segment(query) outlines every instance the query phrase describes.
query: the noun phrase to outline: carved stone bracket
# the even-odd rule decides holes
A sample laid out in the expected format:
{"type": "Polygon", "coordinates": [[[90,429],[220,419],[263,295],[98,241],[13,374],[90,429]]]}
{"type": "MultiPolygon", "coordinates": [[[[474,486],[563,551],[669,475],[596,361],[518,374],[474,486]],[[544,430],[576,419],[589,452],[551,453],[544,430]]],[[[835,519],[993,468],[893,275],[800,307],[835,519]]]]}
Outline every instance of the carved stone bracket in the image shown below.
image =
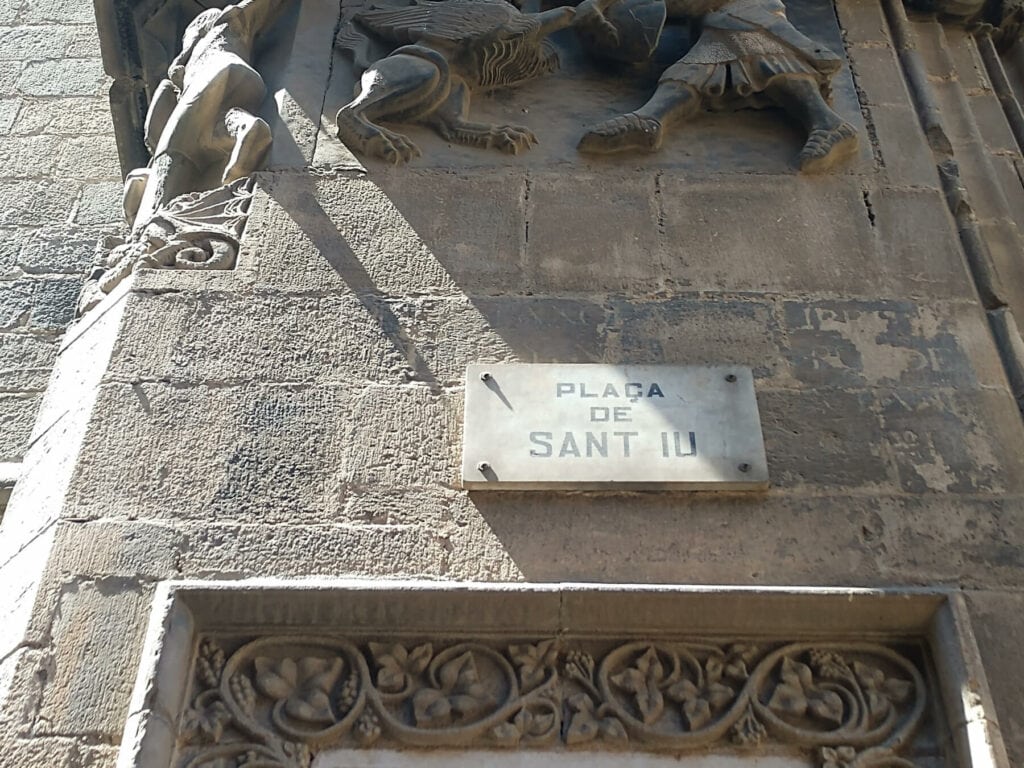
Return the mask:
{"type": "Polygon", "coordinates": [[[767,643],[646,640],[611,642],[545,638],[513,643],[360,641],[328,636],[271,636],[242,640],[203,636],[193,661],[194,680],[179,728],[176,766],[183,768],[298,768],[310,765],[313,755],[326,748],[381,746],[559,750],[589,748],[680,753],[719,748],[752,750],[773,745],[812,755],[821,768],[914,768],[903,754],[925,712],[926,684],[917,664],[896,648],[866,643],[767,643]]]}

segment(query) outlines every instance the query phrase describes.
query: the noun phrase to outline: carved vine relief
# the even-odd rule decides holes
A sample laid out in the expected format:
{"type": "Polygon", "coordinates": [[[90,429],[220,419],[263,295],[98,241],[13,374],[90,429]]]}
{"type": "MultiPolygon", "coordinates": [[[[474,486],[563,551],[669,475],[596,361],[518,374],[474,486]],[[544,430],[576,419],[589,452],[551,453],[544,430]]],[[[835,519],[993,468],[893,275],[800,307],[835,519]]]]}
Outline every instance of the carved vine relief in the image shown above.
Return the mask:
{"type": "Polygon", "coordinates": [[[203,638],[194,660],[195,682],[180,723],[176,766],[183,768],[307,768],[316,753],[328,748],[374,746],[560,750],[581,748],[682,753],[720,748],[753,750],[773,745],[813,755],[819,768],[914,768],[904,753],[925,712],[925,681],[915,664],[896,650],[872,643],[766,644],[651,641],[579,644],[552,639],[503,645],[478,642],[445,643],[359,642],[329,637],[282,637],[252,639],[229,652],[214,638],[203,638]]]}

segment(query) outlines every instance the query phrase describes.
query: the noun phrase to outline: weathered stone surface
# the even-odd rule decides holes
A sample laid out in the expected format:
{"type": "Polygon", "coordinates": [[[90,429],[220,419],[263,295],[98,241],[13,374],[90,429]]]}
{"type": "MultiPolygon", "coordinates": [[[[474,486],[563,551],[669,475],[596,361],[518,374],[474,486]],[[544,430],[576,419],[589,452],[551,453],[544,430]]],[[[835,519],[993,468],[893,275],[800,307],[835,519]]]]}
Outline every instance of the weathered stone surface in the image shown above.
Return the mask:
{"type": "Polygon", "coordinates": [[[903,80],[901,69],[894,50],[887,45],[853,45],[848,48],[848,53],[855,80],[863,95],[864,103],[873,107],[879,105],[890,105],[911,106],[910,96],[903,80]]]}
{"type": "Polygon", "coordinates": [[[72,522],[61,522],[57,525],[54,554],[54,572],[64,579],[71,577],[97,577],[118,576],[149,580],[165,579],[176,575],[180,568],[180,560],[186,548],[186,533],[173,527],[136,521],[126,522],[72,522]]]}
{"type": "Polygon", "coordinates": [[[34,100],[26,100],[22,103],[13,126],[13,132],[20,134],[87,135],[108,135],[112,129],[108,99],[100,96],[93,97],[71,97],[59,99],[50,98],[34,100]]]}
{"type": "Polygon", "coordinates": [[[42,693],[36,730],[41,735],[84,735],[108,739],[117,738],[123,728],[129,694],[135,678],[151,589],[132,579],[112,577],[87,581],[79,580],[67,582],[63,587],[53,617],[51,655],[47,662],[50,669],[42,693]]]}
{"type": "MultiPolygon", "coordinates": [[[[979,591],[965,593],[982,659],[987,669],[1013,669],[1017,666],[1021,644],[1024,640],[1024,625],[1021,618],[1024,613],[1024,595],[1019,591],[979,591]]],[[[1024,695],[1013,674],[989,676],[989,683],[1000,720],[1001,730],[1012,765],[1019,765],[1024,759],[1024,723],[1020,720],[1024,709],[1024,695]]]]}
{"type": "Polygon", "coordinates": [[[926,141],[914,109],[908,106],[892,105],[879,105],[871,108],[870,113],[882,162],[891,183],[938,188],[939,184],[936,168],[936,161],[926,141]]]}
{"type": "Polygon", "coordinates": [[[42,391],[45,387],[56,356],[56,341],[31,335],[5,333],[0,335],[0,387],[6,390],[27,390],[42,391]]]}
{"type": "Polygon", "coordinates": [[[84,449],[98,458],[82,464],[72,483],[69,514],[76,518],[143,516],[148,519],[259,520],[266,522],[318,520],[340,508],[343,498],[338,468],[352,444],[344,442],[354,404],[360,395],[351,385],[318,388],[300,384],[267,386],[180,386],[153,384],[103,386],[84,449]],[[103,455],[107,447],[116,452],[121,439],[129,439],[136,446],[132,456],[103,455]],[[194,444],[188,453],[178,453],[172,445],[194,444]],[[189,488],[187,495],[171,490],[189,488]]]}
{"type": "Polygon", "coordinates": [[[17,78],[16,87],[19,92],[29,96],[98,96],[102,94],[109,80],[103,70],[101,61],[97,58],[82,58],[80,59],[51,59],[27,62],[21,70],[17,78]]]}
{"type": "Polygon", "coordinates": [[[845,295],[878,295],[896,289],[878,252],[860,187],[853,179],[841,178],[814,180],[746,177],[741,181],[728,178],[694,181],[666,175],[661,181],[660,201],[663,212],[665,280],[668,286],[696,290],[786,292],[833,292],[841,286],[845,295]]]}
{"type": "Polygon", "coordinates": [[[8,394],[0,393],[0,461],[19,461],[26,449],[41,398],[40,394],[22,393],[8,394]]]}
{"type": "Polygon", "coordinates": [[[0,330],[25,329],[35,331],[61,331],[74,317],[74,304],[81,282],[79,278],[28,277],[10,281],[0,281],[0,330]]]}
{"type": "Polygon", "coordinates": [[[67,227],[51,227],[36,230],[31,237],[22,247],[17,257],[17,266],[28,274],[69,274],[79,276],[85,272],[92,259],[95,245],[95,232],[73,232],[67,227]]]}

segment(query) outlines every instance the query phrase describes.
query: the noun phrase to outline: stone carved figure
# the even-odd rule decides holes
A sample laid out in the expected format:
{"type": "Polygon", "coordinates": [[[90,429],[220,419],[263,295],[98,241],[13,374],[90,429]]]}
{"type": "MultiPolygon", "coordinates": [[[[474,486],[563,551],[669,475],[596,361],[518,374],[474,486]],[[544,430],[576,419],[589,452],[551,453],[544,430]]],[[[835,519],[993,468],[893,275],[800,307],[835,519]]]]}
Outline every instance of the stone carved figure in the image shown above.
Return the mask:
{"type": "Polygon", "coordinates": [[[662,146],[667,128],[694,116],[703,108],[714,110],[772,106],[780,107],[803,125],[808,137],[797,159],[800,170],[809,173],[825,171],[850,156],[857,149],[857,131],[829,106],[830,82],[841,65],[841,58],[821,44],[805,37],[788,20],[781,0],[665,0],[665,12],[658,14],[659,0],[584,0],[578,8],[574,24],[586,46],[599,56],[631,60],[652,52],[665,17],[699,19],[702,31],[695,45],[679,60],[664,71],[651,98],[637,110],[610,119],[591,128],[580,140],[580,152],[604,154],[634,150],[655,151],[662,146]]]}
{"type": "Polygon", "coordinates": [[[378,125],[378,120],[428,124],[448,141],[517,153],[536,143],[535,136],[528,128],[510,125],[489,125],[467,119],[471,90],[490,90],[515,85],[557,69],[558,56],[546,41],[547,36],[570,25],[575,10],[563,7],[536,14],[525,14],[504,0],[415,0],[412,5],[394,8],[372,8],[357,12],[339,37],[339,46],[351,53],[360,79],[355,99],[340,109],[337,115],[338,137],[351,148],[398,164],[419,155],[419,150],[407,137],[378,125]],[[373,63],[364,60],[372,37],[388,42],[391,53],[373,63]]]}
{"type": "Polygon", "coordinates": [[[156,89],[145,121],[145,138],[153,156],[148,166],[130,172],[126,178],[123,202],[130,233],[126,239],[108,241],[88,282],[78,309],[84,313],[135,269],[162,267],[224,269],[232,267],[251,192],[248,176],[259,169],[272,140],[269,125],[255,114],[266,94],[265,82],[251,64],[255,41],[291,0],[242,0],[223,9],[212,8],[201,13],[185,29],[182,51],[171,63],[166,77],[156,89]]]}

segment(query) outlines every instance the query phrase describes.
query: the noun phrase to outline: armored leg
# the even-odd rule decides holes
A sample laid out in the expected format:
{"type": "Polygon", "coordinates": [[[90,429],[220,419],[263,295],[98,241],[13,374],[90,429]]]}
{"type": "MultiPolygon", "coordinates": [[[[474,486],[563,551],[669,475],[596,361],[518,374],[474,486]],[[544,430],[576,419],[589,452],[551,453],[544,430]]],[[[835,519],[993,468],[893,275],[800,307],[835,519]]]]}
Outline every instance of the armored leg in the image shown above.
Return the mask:
{"type": "Polygon", "coordinates": [[[798,164],[801,171],[807,173],[818,173],[829,169],[853,155],[857,147],[857,130],[833,110],[823,98],[817,82],[812,76],[779,76],[772,80],[765,92],[775,102],[804,126],[808,137],[798,157],[798,164]]]}
{"type": "Polygon", "coordinates": [[[442,104],[448,96],[451,82],[446,63],[436,52],[416,46],[405,46],[387,58],[380,60],[363,74],[356,98],[337,113],[338,136],[343,142],[360,151],[396,163],[405,162],[419,155],[419,150],[408,138],[377,125],[376,120],[413,121],[427,117],[442,104]]]}
{"type": "Polygon", "coordinates": [[[430,118],[430,123],[445,140],[462,144],[486,148],[496,148],[504,152],[515,154],[528,149],[538,142],[532,131],[524,127],[507,125],[494,125],[474,122],[467,120],[469,100],[469,91],[465,84],[460,81],[454,85],[448,98],[430,118]]]}
{"type": "Polygon", "coordinates": [[[655,151],[661,147],[666,128],[673,124],[689,119],[699,110],[701,103],[696,89],[680,81],[666,80],[659,83],[655,92],[645,105],[635,111],[606,120],[587,131],[578,144],[579,152],[605,154],[636,150],[655,151]]]}

